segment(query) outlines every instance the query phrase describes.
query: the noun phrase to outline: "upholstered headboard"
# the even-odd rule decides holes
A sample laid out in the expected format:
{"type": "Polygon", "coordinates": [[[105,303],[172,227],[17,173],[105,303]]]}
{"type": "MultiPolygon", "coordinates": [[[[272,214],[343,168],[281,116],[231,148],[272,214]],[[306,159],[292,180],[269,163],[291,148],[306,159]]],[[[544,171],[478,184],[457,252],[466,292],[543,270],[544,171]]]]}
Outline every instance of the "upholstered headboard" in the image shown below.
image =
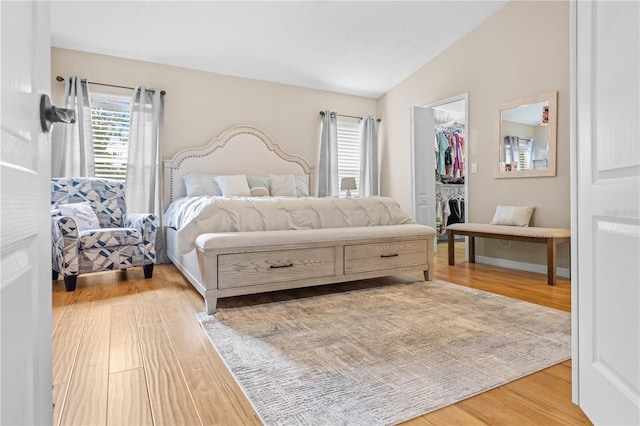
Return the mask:
{"type": "Polygon", "coordinates": [[[164,160],[164,193],[163,206],[165,210],[173,200],[186,195],[186,191],[182,176],[192,172],[204,173],[214,175],[234,175],[241,174],[257,176],[290,174],[307,176],[309,193],[313,194],[314,188],[313,181],[313,169],[304,158],[297,155],[287,153],[264,132],[256,127],[247,125],[239,125],[226,130],[203,147],[185,149],[177,153],[173,158],[164,160]]]}

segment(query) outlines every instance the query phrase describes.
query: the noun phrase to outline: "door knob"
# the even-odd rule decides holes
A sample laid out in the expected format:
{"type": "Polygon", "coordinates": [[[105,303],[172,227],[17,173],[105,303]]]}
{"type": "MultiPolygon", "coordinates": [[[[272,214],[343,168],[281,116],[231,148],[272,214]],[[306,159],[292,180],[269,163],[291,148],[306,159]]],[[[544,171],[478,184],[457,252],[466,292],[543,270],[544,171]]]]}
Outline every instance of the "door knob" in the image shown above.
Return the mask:
{"type": "Polygon", "coordinates": [[[76,115],[75,110],[70,109],[58,108],[52,105],[49,96],[42,93],[40,103],[40,119],[42,131],[46,133],[50,131],[51,125],[54,123],[61,123],[70,124],[76,122],[76,115]]]}

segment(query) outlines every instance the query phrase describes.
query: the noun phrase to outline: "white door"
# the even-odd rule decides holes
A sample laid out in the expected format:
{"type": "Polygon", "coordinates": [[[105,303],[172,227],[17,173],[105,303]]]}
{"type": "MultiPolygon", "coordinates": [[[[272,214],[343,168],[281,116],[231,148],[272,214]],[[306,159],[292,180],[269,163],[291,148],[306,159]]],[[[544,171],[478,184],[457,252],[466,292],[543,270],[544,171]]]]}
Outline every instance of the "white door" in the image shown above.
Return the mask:
{"type": "Polygon", "coordinates": [[[52,342],[51,261],[49,209],[50,137],[40,129],[39,114],[40,94],[49,92],[50,80],[50,25],[49,4],[45,2],[12,2],[2,1],[0,5],[1,23],[1,85],[0,198],[1,203],[0,244],[1,269],[0,296],[0,376],[0,424],[52,424],[52,369],[51,346],[52,342]]]}
{"type": "MultiPolygon", "coordinates": [[[[412,164],[412,192],[413,216],[416,223],[430,226],[436,229],[435,178],[435,164],[434,141],[435,135],[434,131],[435,125],[434,113],[432,108],[427,108],[414,106],[411,110],[411,142],[412,164]]],[[[434,251],[437,251],[437,237],[434,241],[434,251]]]]}
{"type": "Polygon", "coordinates": [[[572,2],[572,49],[575,54],[575,67],[572,72],[575,149],[572,161],[572,211],[572,284],[574,315],[574,400],[595,424],[640,425],[640,123],[640,2],[572,2]]]}

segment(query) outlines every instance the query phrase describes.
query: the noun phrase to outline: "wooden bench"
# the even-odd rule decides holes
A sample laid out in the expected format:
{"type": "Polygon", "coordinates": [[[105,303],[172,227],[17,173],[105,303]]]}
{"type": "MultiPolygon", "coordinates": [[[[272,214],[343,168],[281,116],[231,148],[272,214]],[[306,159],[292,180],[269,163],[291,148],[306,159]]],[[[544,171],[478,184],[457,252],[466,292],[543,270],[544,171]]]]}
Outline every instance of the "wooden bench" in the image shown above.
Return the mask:
{"type": "Polygon", "coordinates": [[[469,237],[469,263],[475,263],[475,238],[477,237],[528,242],[542,243],[547,245],[547,267],[548,285],[556,285],[556,258],[557,244],[570,242],[570,229],[532,227],[523,227],[496,225],[473,223],[459,223],[447,226],[448,238],[448,260],[449,265],[455,265],[455,258],[454,235],[461,235],[469,237]]]}

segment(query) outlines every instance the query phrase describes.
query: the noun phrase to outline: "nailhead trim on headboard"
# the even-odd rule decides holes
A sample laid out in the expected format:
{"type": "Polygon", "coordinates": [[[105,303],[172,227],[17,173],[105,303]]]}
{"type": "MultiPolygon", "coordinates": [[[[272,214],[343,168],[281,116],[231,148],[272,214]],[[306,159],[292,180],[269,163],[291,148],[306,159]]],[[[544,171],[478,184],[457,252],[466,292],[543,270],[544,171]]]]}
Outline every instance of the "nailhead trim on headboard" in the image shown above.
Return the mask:
{"type": "MultiPolygon", "coordinates": [[[[169,202],[173,200],[175,195],[174,190],[176,182],[174,180],[174,170],[180,169],[185,161],[190,159],[201,158],[213,155],[219,150],[225,147],[229,141],[235,137],[242,135],[249,135],[258,138],[270,152],[272,152],[282,161],[298,165],[308,177],[307,181],[309,194],[312,194],[312,168],[305,159],[297,155],[287,153],[263,131],[256,127],[248,125],[239,125],[226,130],[218,137],[211,139],[209,143],[202,147],[185,149],[179,152],[170,160],[165,160],[165,172],[169,171],[169,193],[165,190],[165,194],[170,196],[169,202]]],[[[165,183],[168,178],[165,175],[165,183]]]]}

